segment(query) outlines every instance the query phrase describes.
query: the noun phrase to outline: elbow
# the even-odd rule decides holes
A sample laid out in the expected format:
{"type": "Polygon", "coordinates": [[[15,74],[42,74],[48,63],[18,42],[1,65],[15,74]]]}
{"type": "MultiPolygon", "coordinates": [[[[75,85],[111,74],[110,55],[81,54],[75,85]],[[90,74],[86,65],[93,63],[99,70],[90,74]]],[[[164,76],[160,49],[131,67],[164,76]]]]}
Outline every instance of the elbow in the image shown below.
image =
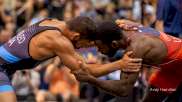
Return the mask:
{"type": "Polygon", "coordinates": [[[123,91],[122,95],[121,93],[120,96],[121,97],[127,97],[129,95],[129,91],[123,91]]]}
{"type": "Polygon", "coordinates": [[[130,88],[126,86],[123,86],[117,96],[123,97],[127,97],[131,92],[132,90],[131,86],[130,88]]]}

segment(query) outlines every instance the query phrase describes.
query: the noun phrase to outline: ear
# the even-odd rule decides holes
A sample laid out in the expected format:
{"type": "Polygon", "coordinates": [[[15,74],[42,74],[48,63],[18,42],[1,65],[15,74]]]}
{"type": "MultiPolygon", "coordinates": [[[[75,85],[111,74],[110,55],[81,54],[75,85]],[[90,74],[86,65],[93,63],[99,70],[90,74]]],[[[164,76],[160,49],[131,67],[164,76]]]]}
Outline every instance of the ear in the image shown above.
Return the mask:
{"type": "Polygon", "coordinates": [[[114,48],[118,48],[120,45],[118,41],[114,40],[113,42],[112,40],[111,46],[114,48]]]}
{"type": "Polygon", "coordinates": [[[74,33],[76,34],[73,34],[72,38],[75,42],[76,41],[80,39],[80,34],[79,33],[74,33]]]}
{"type": "Polygon", "coordinates": [[[95,42],[94,41],[90,41],[91,46],[92,45],[95,45],[95,42]]]}

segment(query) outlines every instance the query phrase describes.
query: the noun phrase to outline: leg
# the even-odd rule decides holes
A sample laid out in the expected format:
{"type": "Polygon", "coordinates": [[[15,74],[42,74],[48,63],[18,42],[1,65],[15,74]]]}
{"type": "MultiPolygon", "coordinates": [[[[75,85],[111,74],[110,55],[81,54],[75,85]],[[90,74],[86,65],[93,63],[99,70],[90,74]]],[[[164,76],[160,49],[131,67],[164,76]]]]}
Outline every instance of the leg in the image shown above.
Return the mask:
{"type": "Polygon", "coordinates": [[[42,90],[41,90],[37,92],[36,97],[36,102],[45,102],[46,100],[46,91],[42,90]]]}
{"type": "Polygon", "coordinates": [[[15,93],[12,91],[8,91],[10,92],[4,92],[0,93],[0,102],[17,102],[16,99],[15,93]]]}
{"type": "Polygon", "coordinates": [[[8,77],[4,72],[0,72],[0,102],[18,102],[16,101],[16,97],[13,87],[11,85],[10,81],[8,77]]]}
{"type": "MultiPolygon", "coordinates": [[[[41,90],[37,92],[39,93],[36,94],[36,102],[50,102],[48,101],[52,102],[50,101],[54,102],[57,102],[56,97],[52,94],[49,92],[45,90],[41,90]]],[[[60,102],[62,102],[61,100],[60,102]]]]}

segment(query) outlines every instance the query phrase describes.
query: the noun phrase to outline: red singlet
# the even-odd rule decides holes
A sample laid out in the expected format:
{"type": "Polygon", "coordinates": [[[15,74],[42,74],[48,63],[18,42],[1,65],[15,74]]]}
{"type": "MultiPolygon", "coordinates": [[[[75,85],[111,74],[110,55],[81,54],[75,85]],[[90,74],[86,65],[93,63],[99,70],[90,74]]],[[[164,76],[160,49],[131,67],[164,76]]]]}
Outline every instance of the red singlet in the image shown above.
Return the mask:
{"type": "Polygon", "coordinates": [[[160,66],[161,69],[154,73],[152,75],[149,81],[151,85],[152,85],[159,88],[163,89],[169,92],[172,91],[177,88],[177,87],[182,81],[182,39],[177,38],[166,34],[165,33],[161,33],[160,35],[160,39],[165,43],[168,51],[168,54],[163,62],[160,66]]]}

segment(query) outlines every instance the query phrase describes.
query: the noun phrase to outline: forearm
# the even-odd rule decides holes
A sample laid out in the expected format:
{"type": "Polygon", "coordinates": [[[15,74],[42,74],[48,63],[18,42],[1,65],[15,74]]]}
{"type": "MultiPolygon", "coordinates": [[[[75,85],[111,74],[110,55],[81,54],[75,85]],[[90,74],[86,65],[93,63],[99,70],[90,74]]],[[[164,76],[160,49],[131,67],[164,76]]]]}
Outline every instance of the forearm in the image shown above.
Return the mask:
{"type": "Polygon", "coordinates": [[[130,91],[131,93],[131,91],[136,80],[138,75],[138,73],[134,73],[130,74],[132,73],[129,74],[123,73],[122,77],[124,77],[120,80],[101,80],[94,78],[90,80],[89,81],[90,84],[94,85],[99,88],[113,95],[120,96],[127,96],[130,91]]]}
{"type": "Polygon", "coordinates": [[[126,89],[125,93],[127,96],[129,92],[131,92],[135,83],[138,78],[139,72],[132,73],[128,72],[122,72],[121,75],[121,79],[119,79],[128,83],[125,85],[126,89]]]}
{"type": "Polygon", "coordinates": [[[103,64],[87,64],[88,67],[87,67],[89,71],[93,76],[97,77],[102,76],[108,74],[117,70],[120,70],[122,66],[122,62],[119,60],[120,61],[111,62],[113,63],[103,64]]]}
{"type": "Polygon", "coordinates": [[[45,76],[44,77],[46,82],[49,82],[52,77],[53,72],[55,71],[57,67],[53,64],[49,64],[51,65],[48,65],[46,71],[45,72],[45,76]]]}

